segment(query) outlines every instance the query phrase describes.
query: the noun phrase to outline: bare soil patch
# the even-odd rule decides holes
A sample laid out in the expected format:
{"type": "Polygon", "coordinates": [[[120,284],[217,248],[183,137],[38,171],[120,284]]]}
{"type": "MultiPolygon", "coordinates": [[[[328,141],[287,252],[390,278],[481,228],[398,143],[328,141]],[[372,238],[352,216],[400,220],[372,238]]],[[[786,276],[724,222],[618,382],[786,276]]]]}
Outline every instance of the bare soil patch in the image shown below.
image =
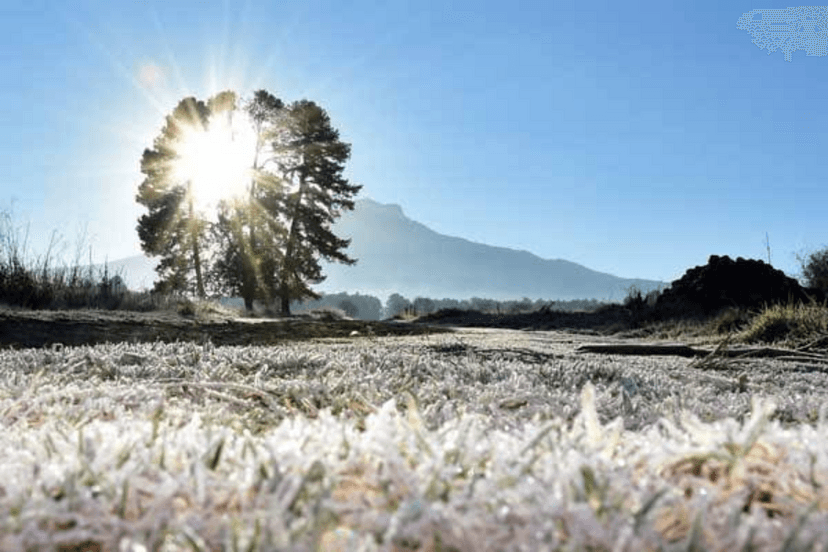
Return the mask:
{"type": "Polygon", "coordinates": [[[183,316],[170,312],[143,313],[124,311],[73,310],[61,311],[31,311],[0,308],[0,347],[41,347],[59,343],[65,345],[91,345],[103,343],[126,343],[191,341],[201,343],[209,340],[215,345],[268,345],[288,340],[338,337],[408,335],[452,332],[450,328],[400,322],[388,322],[353,320],[319,320],[306,317],[251,319],[216,317],[205,319],[183,316]]]}
{"type": "Polygon", "coordinates": [[[428,314],[415,319],[415,323],[439,324],[463,327],[480,327],[518,329],[542,331],[565,329],[576,330],[586,330],[598,333],[612,333],[633,327],[636,321],[634,312],[621,306],[614,306],[591,312],[569,312],[548,310],[516,314],[496,314],[462,311],[454,309],[428,314]]]}

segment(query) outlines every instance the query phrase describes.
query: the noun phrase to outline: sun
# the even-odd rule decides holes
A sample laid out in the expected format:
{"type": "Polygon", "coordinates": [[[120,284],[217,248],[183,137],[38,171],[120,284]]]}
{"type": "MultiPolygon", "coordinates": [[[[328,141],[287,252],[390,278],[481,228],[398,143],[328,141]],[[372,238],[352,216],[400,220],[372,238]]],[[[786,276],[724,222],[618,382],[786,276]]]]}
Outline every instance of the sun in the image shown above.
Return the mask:
{"type": "Polygon", "coordinates": [[[177,149],[177,157],[174,163],[176,179],[189,185],[195,207],[201,214],[211,218],[221,200],[243,197],[249,190],[255,156],[256,138],[248,119],[243,112],[234,112],[230,114],[220,114],[211,120],[208,127],[188,126],[185,130],[183,138],[177,149]]]}

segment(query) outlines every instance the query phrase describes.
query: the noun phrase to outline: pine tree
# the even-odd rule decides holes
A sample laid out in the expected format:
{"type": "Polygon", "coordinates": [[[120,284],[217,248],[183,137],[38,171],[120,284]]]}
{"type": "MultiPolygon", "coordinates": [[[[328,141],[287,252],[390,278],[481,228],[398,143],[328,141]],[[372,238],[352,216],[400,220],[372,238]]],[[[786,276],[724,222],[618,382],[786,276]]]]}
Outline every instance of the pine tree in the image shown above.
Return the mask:
{"type": "Polygon", "coordinates": [[[281,256],[279,245],[284,241],[284,223],[281,219],[283,187],[282,181],[273,171],[273,152],[269,137],[275,134],[283,116],[283,102],[265,90],[259,90],[244,107],[256,137],[256,143],[252,161],[249,195],[244,201],[224,202],[219,206],[218,221],[214,227],[213,235],[221,245],[219,257],[210,274],[224,292],[240,293],[248,310],[252,310],[255,298],[269,304],[276,286],[275,275],[281,256]]]}
{"type": "Polygon", "coordinates": [[[152,149],[145,149],[141,161],[141,172],[147,176],[139,186],[136,201],[148,208],[148,213],[140,217],[137,228],[142,248],[150,256],[160,256],[161,260],[156,269],[161,279],[154,285],[157,292],[194,291],[202,298],[205,294],[201,262],[201,248],[208,224],[194,212],[191,183],[177,179],[175,164],[179,156],[177,150],[181,145],[189,128],[202,129],[207,128],[210,111],[205,103],[189,96],[181,101],[170,116],[166,116],[166,123],[159,136],[155,138],[152,149]],[[195,291],[189,274],[195,270],[195,291]]]}
{"type": "Polygon", "coordinates": [[[340,216],[342,209],[354,210],[353,197],[363,186],[352,185],[341,174],[350,155],[350,145],[340,141],[338,131],[332,127],[328,113],[312,101],[302,100],[291,105],[284,121],[272,135],[275,162],[283,179],[292,191],[285,195],[284,202],[287,230],[281,264],[279,268],[277,295],[281,303],[281,315],[290,315],[290,300],[302,301],[307,298],[317,299],[321,296],[308,287],[307,283],[320,283],[324,280],[319,263],[320,257],[353,265],[356,261],[341,251],[349,245],[350,240],[340,239],[330,231],[329,225],[340,216]]]}

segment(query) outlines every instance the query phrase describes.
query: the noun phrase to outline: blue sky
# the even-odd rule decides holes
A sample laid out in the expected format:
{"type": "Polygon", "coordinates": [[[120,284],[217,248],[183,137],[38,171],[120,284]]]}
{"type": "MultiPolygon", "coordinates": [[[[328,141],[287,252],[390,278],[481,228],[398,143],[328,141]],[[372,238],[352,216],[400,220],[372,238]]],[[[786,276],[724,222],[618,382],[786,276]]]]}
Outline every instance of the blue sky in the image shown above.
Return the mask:
{"type": "Polygon", "coordinates": [[[353,151],[346,175],[364,187],[359,196],[401,205],[406,215],[440,233],[498,246],[528,250],[544,258],[562,258],[614,275],[671,281],[714,254],[767,259],[765,236],[769,236],[773,265],[794,277],[801,269],[796,257],[828,246],[826,129],[827,59],[796,51],[787,63],[781,50],[769,55],[735,26],[742,13],[755,9],[788,7],[750,2],[638,2],[633,10],[618,2],[484,1],[244,1],[233,2],[34,0],[5,4],[0,10],[0,126],[0,207],[13,207],[16,220],[29,223],[29,251],[42,254],[53,229],[62,237],[69,261],[84,227],[96,262],[140,254],[135,225],[143,209],[135,203],[140,158],[180,98],[232,89],[246,96],[263,87],[288,102],[308,97],[323,106],[353,151]]]}

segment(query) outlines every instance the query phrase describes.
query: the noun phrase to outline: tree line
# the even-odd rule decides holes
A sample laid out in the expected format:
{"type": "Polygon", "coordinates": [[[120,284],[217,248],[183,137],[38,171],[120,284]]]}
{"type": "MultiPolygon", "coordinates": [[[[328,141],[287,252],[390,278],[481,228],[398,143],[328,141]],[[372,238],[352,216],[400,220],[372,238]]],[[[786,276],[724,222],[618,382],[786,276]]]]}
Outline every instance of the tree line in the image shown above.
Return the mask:
{"type": "Polygon", "coordinates": [[[560,301],[532,300],[524,297],[520,300],[510,300],[506,301],[474,297],[462,300],[446,298],[442,299],[433,299],[419,296],[411,300],[400,294],[395,293],[389,296],[384,304],[375,296],[342,292],[333,294],[323,294],[319,299],[293,303],[291,307],[295,310],[309,310],[329,307],[339,309],[352,318],[364,320],[380,320],[389,319],[401,314],[408,313],[419,315],[427,314],[445,309],[455,309],[488,313],[515,314],[533,312],[545,307],[553,311],[593,311],[607,304],[594,299],[560,301]]]}

